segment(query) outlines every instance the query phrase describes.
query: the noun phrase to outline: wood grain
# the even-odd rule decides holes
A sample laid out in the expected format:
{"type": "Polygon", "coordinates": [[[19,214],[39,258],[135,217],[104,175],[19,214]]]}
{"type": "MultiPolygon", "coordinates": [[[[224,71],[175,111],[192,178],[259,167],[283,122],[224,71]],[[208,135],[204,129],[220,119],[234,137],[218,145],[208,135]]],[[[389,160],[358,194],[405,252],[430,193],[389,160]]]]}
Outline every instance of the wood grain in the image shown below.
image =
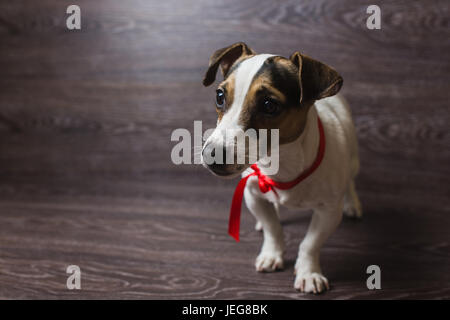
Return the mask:
{"type": "Polygon", "coordinates": [[[82,31],[70,31],[65,28],[66,7],[73,2],[44,0],[33,4],[26,1],[0,2],[0,260],[0,298],[128,298],[293,299],[450,298],[450,268],[449,136],[450,64],[447,54],[450,50],[449,1],[378,1],[382,14],[382,30],[366,30],[366,2],[345,0],[285,1],[254,0],[118,1],[77,1],[82,10],[82,31]],[[197,165],[175,166],[170,161],[170,134],[174,128],[193,128],[193,120],[203,120],[204,129],[214,126],[215,118],[212,102],[214,88],[203,88],[200,83],[210,55],[214,50],[237,41],[244,41],[257,51],[288,55],[298,50],[334,66],[345,79],[343,91],[352,108],[360,142],[361,172],[357,183],[366,215],[362,222],[346,220],[324,247],[322,263],[334,289],[322,296],[301,295],[293,290],[293,266],[297,249],[309,221],[309,213],[281,212],[287,240],[287,270],[273,274],[257,274],[252,267],[262,236],[254,231],[252,216],[244,213],[241,244],[236,244],[225,234],[229,204],[236,181],[219,181],[197,165]],[[367,291],[365,267],[373,263],[382,266],[382,291],[367,291]],[[82,291],[67,291],[65,267],[77,263],[82,269],[82,291]]]}

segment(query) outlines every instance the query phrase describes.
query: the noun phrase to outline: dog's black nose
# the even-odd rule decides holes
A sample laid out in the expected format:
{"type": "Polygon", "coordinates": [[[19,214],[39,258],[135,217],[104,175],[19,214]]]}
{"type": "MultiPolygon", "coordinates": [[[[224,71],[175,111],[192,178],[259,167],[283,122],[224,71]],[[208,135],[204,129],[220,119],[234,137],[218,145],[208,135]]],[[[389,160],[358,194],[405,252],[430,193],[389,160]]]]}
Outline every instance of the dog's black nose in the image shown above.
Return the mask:
{"type": "Polygon", "coordinates": [[[210,144],[205,146],[202,153],[204,162],[208,167],[211,171],[220,176],[226,176],[230,174],[229,169],[229,165],[226,164],[226,149],[224,148],[218,150],[214,145],[210,144]],[[218,151],[222,151],[219,154],[218,151]]]}
{"type": "Polygon", "coordinates": [[[224,165],[226,161],[226,149],[222,147],[222,152],[221,156],[219,153],[216,157],[216,148],[213,144],[209,144],[204,147],[204,148],[202,152],[202,155],[206,164],[211,167],[212,165],[217,166],[224,165]]]}
{"type": "MultiPolygon", "coordinates": [[[[227,153],[225,147],[215,145],[214,142],[204,146],[202,153],[204,166],[205,164],[210,171],[217,175],[225,177],[227,176],[231,176],[243,170],[244,166],[237,165],[233,162],[227,163],[227,153]]],[[[233,155],[231,150],[229,156],[233,155]]]]}

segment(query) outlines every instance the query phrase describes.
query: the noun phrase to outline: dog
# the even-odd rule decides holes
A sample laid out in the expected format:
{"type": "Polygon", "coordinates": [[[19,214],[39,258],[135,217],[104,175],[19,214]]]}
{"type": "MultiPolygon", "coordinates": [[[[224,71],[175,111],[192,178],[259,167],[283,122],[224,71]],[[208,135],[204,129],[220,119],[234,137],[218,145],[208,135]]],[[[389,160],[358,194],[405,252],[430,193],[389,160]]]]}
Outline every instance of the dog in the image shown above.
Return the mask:
{"type": "Polygon", "coordinates": [[[223,177],[234,177],[240,174],[245,178],[243,192],[246,205],[257,221],[255,229],[263,231],[264,239],[260,252],[256,259],[255,265],[257,272],[272,272],[282,269],[284,264],[283,255],[285,248],[283,233],[278,214],[279,205],[297,209],[313,209],[313,215],[306,235],[300,245],[294,271],[295,275],[294,288],[302,292],[320,293],[330,289],[328,279],[322,274],[319,258],[320,249],[342,220],[343,214],[358,218],[362,216],[361,204],[355,189],[355,178],[359,170],[359,163],[357,139],[350,109],[344,99],[338,93],[343,83],[342,77],[332,68],[299,52],[293,53],[289,58],[268,54],[257,54],[242,41],[218,50],[211,57],[203,82],[204,86],[209,86],[215,81],[217,70],[221,69],[224,79],[219,85],[216,94],[217,126],[204,143],[202,154],[213,149],[223,148],[224,152],[235,147],[236,139],[227,136],[223,141],[223,130],[232,128],[249,129],[279,129],[279,171],[275,174],[266,174],[264,166],[258,166],[262,158],[254,166],[250,162],[243,165],[217,162],[203,165],[216,175],[223,177]],[[299,183],[280,190],[282,185],[294,181],[314,164],[315,168],[299,183]],[[269,189],[264,190],[261,186],[261,180],[269,189]]]}

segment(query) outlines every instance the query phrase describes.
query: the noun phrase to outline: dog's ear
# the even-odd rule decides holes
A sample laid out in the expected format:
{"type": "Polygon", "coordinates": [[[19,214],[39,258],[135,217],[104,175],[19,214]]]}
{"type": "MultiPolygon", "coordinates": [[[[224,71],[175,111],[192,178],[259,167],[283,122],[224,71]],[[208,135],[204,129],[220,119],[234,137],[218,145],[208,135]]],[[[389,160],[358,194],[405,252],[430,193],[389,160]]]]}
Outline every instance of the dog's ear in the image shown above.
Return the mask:
{"type": "Polygon", "coordinates": [[[235,61],[242,57],[255,54],[255,52],[251,49],[243,42],[239,42],[218,50],[210,57],[209,66],[207,71],[204,77],[203,82],[204,86],[208,86],[214,82],[216,77],[217,70],[220,65],[223,76],[225,77],[228,73],[231,67],[235,61]]]}
{"type": "Polygon", "coordinates": [[[298,52],[296,52],[291,55],[290,60],[298,67],[300,90],[300,102],[306,102],[320,99],[335,95],[341,89],[343,82],[342,77],[332,68],[320,62],[298,52]]]}

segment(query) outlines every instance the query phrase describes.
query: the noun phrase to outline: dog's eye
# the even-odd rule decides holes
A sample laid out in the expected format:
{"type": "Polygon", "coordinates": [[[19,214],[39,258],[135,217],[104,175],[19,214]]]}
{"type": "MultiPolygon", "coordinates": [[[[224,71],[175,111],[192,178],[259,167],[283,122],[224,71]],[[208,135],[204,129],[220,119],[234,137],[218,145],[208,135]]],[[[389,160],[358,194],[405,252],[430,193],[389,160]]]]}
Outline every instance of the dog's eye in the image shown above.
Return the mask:
{"type": "Polygon", "coordinates": [[[217,89],[216,92],[216,105],[218,109],[222,110],[224,108],[225,104],[225,94],[223,90],[221,89],[217,89]]]}
{"type": "Polygon", "coordinates": [[[279,104],[275,101],[271,99],[268,98],[264,100],[263,105],[263,112],[268,115],[272,115],[276,114],[279,110],[279,104]]]}

